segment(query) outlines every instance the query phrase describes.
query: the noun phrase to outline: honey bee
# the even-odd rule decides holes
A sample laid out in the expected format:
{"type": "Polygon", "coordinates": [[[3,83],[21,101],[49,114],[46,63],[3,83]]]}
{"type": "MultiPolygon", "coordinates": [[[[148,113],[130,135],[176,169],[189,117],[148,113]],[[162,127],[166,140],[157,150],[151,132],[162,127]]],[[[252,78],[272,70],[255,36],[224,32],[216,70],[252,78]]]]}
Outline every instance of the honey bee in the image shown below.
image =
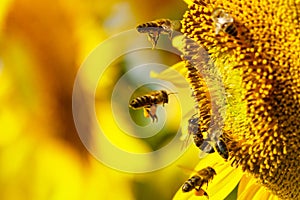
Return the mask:
{"type": "Polygon", "coordinates": [[[155,120],[158,121],[158,118],[156,114],[157,106],[157,105],[162,104],[164,107],[164,104],[168,103],[168,95],[173,94],[175,93],[167,93],[167,91],[163,90],[157,90],[159,91],[154,91],[148,94],[138,97],[137,97],[130,102],[129,107],[130,107],[135,110],[143,108],[144,110],[144,116],[148,118],[148,117],[152,117],[151,118],[154,123],[155,120]]]}
{"type": "MultiPolygon", "coordinates": [[[[188,134],[191,135],[192,133],[195,145],[203,152],[206,153],[214,153],[215,151],[216,150],[219,154],[222,157],[227,160],[228,158],[228,150],[226,145],[222,138],[220,137],[216,139],[210,138],[208,134],[208,138],[204,139],[203,134],[200,132],[199,127],[199,118],[194,115],[189,119],[188,130],[188,134]]],[[[189,137],[189,135],[187,139],[188,141],[189,137]]]]}
{"type": "Polygon", "coordinates": [[[192,136],[193,134],[193,139],[196,146],[206,153],[211,153],[215,152],[213,148],[209,143],[209,141],[208,139],[204,139],[203,135],[199,129],[199,118],[194,115],[188,120],[188,136],[186,139],[185,144],[187,144],[191,134],[192,136]]]}
{"type": "Polygon", "coordinates": [[[157,20],[156,20],[144,23],[137,26],[137,31],[140,33],[147,33],[149,41],[152,43],[152,48],[154,49],[157,44],[160,34],[167,34],[171,40],[174,29],[175,30],[179,30],[181,26],[180,22],[179,20],[159,19],[157,20]]]}
{"type": "Polygon", "coordinates": [[[204,141],[203,135],[202,134],[199,129],[199,118],[194,115],[188,120],[188,134],[191,135],[192,133],[194,141],[194,142],[197,147],[199,147],[204,141]]]}
{"type": "Polygon", "coordinates": [[[224,11],[224,10],[220,8],[216,8],[213,12],[212,15],[212,19],[214,22],[216,27],[215,28],[215,34],[219,34],[219,33],[221,30],[226,33],[235,37],[238,35],[238,31],[236,26],[235,26],[233,17],[229,14],[224,11]]]}
{"type": "Polygon", "coordinates": [[[188,192],[194,189],[196,190],[195,194],[198,196],[204,196],[208,197],[208,196],[207,192],[201,187],[205,184],[207,184],[208,187],[208,182],[211,181],[216,174],[216,172],[213,168],[208,166],[208,167],[205,168],[200,170],[183,184],[182,189],[183,192],[188,192]]]}

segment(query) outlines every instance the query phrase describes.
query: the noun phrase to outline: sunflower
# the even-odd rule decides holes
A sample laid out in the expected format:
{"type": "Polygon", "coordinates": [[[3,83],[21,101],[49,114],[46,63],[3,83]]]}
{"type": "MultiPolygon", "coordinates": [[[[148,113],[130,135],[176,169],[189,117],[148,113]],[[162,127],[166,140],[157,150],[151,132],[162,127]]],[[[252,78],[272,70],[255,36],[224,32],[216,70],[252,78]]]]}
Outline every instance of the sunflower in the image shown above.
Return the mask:
{"type": "MultiPolygon", "coordinates": [[[[223,199],[229,194],[225,192],[221,195],[216,194],[223,184],[225,190],[232,190],[239,182],[238,199],[300,199],[300,116],[299,112],[300,106],[300,36],[300,24],[299,19],[300,1],[292,0],[287,1],[279,0],[244,1],[226,0],[196,0],[187,2],[189,8],[183,16],[180,30],[184,35],[180,49],[183,53],[181,66],[187,69],[186,77],[190,84],[197,106],[200,130],[205,135],[211,134],[222,138],[227,145],[229,157],[226,161],[215,158],[206,158],[196,167],[196,171],[208,165],[215,167],[217,175],[224,178],[214,180],[207,191],[211,199],[223,199]],[[228,174],[232,178],[224,186],[224,179],[228,174]],[[208,55],[201,53],[201,49],[207,50],[208,55]],[[211,160],[219,161],[211,164],[211,160]]],[[[187,199],[196,197],[190,194],[186,195],[179,190],[174,199],[187,199]]]]}

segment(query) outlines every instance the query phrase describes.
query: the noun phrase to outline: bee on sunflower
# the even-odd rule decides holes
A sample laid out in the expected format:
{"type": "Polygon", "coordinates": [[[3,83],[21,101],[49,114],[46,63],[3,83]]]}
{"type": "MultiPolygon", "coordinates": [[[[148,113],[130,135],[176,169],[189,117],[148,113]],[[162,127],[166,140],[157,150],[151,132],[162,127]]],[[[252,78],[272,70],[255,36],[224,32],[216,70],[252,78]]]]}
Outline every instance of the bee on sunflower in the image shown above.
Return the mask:
{"type": "MultiPolygon", "coordinates": [[[[197,105],[198,129],[198,134],[205,134],[210,141],[217,141],[220,137],[224,142],[228,152],[228,158],[220,170],[216,169],[216,177],[221,173],[224,178],[225,167],[232,168],[225,173],[232,174],[236,167],[242,172],[236,172],[236,178],[232,178],[236,184],[240,180],[238,195],[240,199],[250,198],[267,199],[275,198],[288,199],[300,199],[300,66],[300,12],[300,1],[292,0],[287,1],[279,0],[247,1],[225,0],[192,0],[187,2],[189,8],[183,16],[180,32],[184,35],[181,47],[183,61],[181,65],[187,69],[186,77],[189,82],[197,105]],[[207,55],[201,53],[202,48],[207,51],[207,55]]],[[[212,193],[217,181],[213,179],[215,183],[210,185],[207,194],[215,199],[225,198],[212,193]]],[[[184,197],[179,190],[174,199],[193,198],[193,196],[184,197]]],[[[200,169],[205,167],[202,161],[196,168],[200,169]]],[[[210,163],[211,167],[218,164],[210,163]]],[[[224,162],[223,158],[218,162],[224,162]]]]}

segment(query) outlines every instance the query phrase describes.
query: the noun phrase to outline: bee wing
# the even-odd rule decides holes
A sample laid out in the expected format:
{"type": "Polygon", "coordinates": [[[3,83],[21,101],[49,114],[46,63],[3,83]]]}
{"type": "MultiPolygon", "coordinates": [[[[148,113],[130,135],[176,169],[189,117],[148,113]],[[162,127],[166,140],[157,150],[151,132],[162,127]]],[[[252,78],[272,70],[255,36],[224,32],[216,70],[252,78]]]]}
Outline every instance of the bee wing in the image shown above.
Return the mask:
{"type": "Polygon", "coordinates": [[[208,177],[206,176],[210,173],[209,172],[206,168],[208,167],[204,168],[198,171],[197,174],[202,177],[208,177]]]}
{"type": "Polygon", "coordinates": [[[204,140],[204,141],[200,147],[201,151],[199,154],[199,157],[202,158],[203,158],[209,154],[214,153],[215,151],[213,147],[213,145],[211,145],[211,144],[208,140],[204,140]]]}
{"type": "Polygon", "coordinates": [[[180,139],[183,140],[182,147],[181,145],[181,150],[184,150],[185,149],[190,145],[191,141],[191,136],[190,138],[191,134],[192,133],[188,133],[184,135],[182,135],[180,139]]]}
{"type": "Polygon", "coordinates": [[[160,35],[160,32],[158,31],[152,31],[154,32],[149,32],[148,35],[148,39],[151,43],[152,44],[152,48],[153,50],[156,46],[160,35]]]}
{"type": "Polygon", "coordinates": [[[205,139],[201,146],[200,147],[201,151],[205,152],[206,153],[214,153],[215,151],[213,147],[214,146],[210,140],[209,139],[205,139]]]}
{"type": "Polygon", "coordinates": [[[155,104],[154,104],[150,106],[145,106],[144,109],[144,116],[148,118],[150,116],[155,116],[156,114],[157,109],[157,105],[155,104]]]}
{"type": "Polygon", "coordinates": [[[181,149],[182,150],[183,150],[188,147],[191,143],[192,139],[191,141],[191,136],[192,134],[188,131],[189,123],[189,116],[194,116],[197,114],[193,114],[196,112],[192,109],[188,112],[187,113],[183,118],[184,120],[182,128],[182,136],[180,138],[181,142],[182,140],[183,142],[181,149]]]}
{"type": "Polygon", "coordinates": [[[200,159],[202,159],[209,155],[210,154],[203,151],[200,151],[199,156],[200,159]]]}
{"type": "Polygon", "coordinates": [[[207,169],[206,168],[208,167],[198,170],[200,171],[197,171],[193,169],[191,169],[185,166],[179,165],[177,165],[178,167],[182,169],[185,173],[190,174],[192,173],[195,174],[199,175],[201,177],[207,177],[207,176],[209,173],[207,169]]]}
{"type": "Polygon", "coordinates": [[[149,115],[151,116],[155,116],[156,114],[157,109],[157,105],[155,104],[154,104],[150,106],[149,109],[149,115]]]}

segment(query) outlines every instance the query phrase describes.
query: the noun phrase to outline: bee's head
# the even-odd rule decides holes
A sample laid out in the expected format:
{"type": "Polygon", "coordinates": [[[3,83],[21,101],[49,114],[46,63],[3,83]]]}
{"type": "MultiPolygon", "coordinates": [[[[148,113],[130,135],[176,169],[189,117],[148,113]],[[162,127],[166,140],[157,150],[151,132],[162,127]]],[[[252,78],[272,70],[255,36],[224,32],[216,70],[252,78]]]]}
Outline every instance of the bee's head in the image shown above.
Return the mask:
{"type": "Polygon", "coordinates": [[[141,24],[137,26],[136,29],[139,33],[146,33],[147,31],[144,25],[145,24],[141,24]]]}
{"type": "Polygon", "coordinates": [[[216,171],[211,167],[207,167],[207,168],[212,174],[216,175],[216,171]]]}
{"type": "Polygon", "coordinates": [[[172,94],[178,94],[176,92],[168,93],[166,92],[168,91],[162,90],[163,96],[164,100],[165,98],[165,103],[168,103],[168,96],[172,94]]]}
{"type": "Polygon", "coordinates": [[[197,117],[193,117],[188,120],[189,124],[197,125],[199,121],[199,118],[197,117]]]}
{"type": "Polygon", "coordinates": [[[162,92],[163,100],[164,103],[168,103],[168,97],[169,93],[168,95],[167,91],[163,90],[160,92],[162,92]]]}

